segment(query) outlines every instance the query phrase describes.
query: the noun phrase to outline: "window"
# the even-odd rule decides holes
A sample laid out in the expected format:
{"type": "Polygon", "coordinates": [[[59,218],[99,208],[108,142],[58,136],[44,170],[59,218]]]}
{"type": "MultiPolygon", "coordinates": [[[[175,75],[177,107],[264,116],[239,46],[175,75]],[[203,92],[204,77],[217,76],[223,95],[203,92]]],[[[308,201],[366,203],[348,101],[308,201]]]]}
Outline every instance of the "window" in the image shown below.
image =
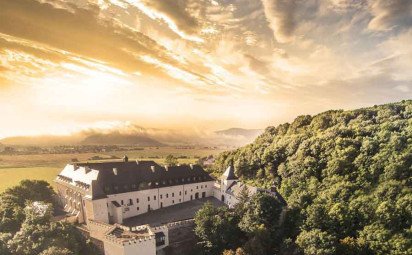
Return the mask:
{"type": "Polygon", "coordinates": [[[187,195],[187,191],[185,191],[185,195],[187,195]]]}
{"type": "Polygon", "coordinates": [[[207,188],[207,185],[205,185],[205,188],[207,188]]]}
{"type": "Polygon", "coordinates": [[[203,189],[203,185],[201,185],[201,189],[203,189]]]}
{"type": "Polygon", "coordinates": [[[193,192],[193,189],[191,189],[191,192],[193,192]]]}
{"type": "Polygon", "coordinates": [[[175,203],[173,199],[172,201],[173,205],[175,203]]]}
{"type": "Polygon", "coordinates": [[[139,211],[139,209],[141,208],[137,207],[137,211],[139,211]]]}
{"type": "Polygon", "coordinates": [[[124,201],[122,199],[121,201],[121,205],[124,205],[124,201]]]}
{"type": "Polygon", "coordinates": [[[198,186],[196,186],[196,189],[198,189],[198,186]]]}
{"type": "Polygon", "coordinates": [[[156,196],[154,196],[154,200],[156,200],[156,196]]]}
{"type": "Polygon", "coordinates": [[[162,193],[160,196],[160,199],[164,198],[163,197],[162,193]]]}
{"type": "Polygon", "coordinates": [[[133,203],[132,199],[129,199],[129,205],[133,205],[133,203]]]}
{"type": "Polygon", "coordinates": [[[179,190],[179,196],[183,195],[182,194],[181,190],[180,192],[179,190]]]}
{"type": "Polygon", "coordinates": [[[157,248],[159,246],[165,245],[165,236],[163,232],[157,232],[159,233],[155,233],[155,240],[157,248]]]}
{"type": "Polygon", "coordinates": [[[166,198],[168,198],[168,192],[166,195],[166,198]]]}
{"type": "Polygon", "coordinates": [[[147,200],[150,201],[150,197],[148,195],[147,200]]]}
{"type": "Polygon", "coordinates": [[[181,199],[179,199],[179,202],[181,202],[181,199]]]}
{"type": "Polygon", "coordinates": [[[174,197],[174,193],[172,193],[172,197],[174,197]]]}
{"type": "Polygon", "coordinates": [[[139,198],[137,198],[136,201],[136,203],[139,203],[139,198]]]}

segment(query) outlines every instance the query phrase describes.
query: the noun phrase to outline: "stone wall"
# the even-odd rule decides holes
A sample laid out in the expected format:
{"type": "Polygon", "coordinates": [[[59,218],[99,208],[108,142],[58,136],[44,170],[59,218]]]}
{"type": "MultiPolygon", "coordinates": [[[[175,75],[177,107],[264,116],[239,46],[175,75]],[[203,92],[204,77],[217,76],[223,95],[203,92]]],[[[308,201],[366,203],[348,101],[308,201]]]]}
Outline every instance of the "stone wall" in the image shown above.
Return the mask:
{"type": "Polygon", "coordinates": [[[194,221],[188,221],[183,224],[178,224],[169,227],[169,245],[164,251],[166,255],[173,255],[188,254],[195,247],[197,242],[196,237],[194,233],[194,221]]]}

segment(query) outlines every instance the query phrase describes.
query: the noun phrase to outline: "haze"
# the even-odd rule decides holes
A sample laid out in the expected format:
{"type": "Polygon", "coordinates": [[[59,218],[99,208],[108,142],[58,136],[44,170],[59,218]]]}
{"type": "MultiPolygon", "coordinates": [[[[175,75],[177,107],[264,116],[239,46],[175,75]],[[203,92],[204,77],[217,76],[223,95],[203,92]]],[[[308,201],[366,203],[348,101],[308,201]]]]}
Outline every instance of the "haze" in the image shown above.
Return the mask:
{"type": "Polygon", "coordinates": [[[309,0],[189,0],[185,1],[169,0],[0,0],[0,137],[45,134],[67,134],[86,129],[110,129],[137,125],[145,127],[184,130],[215,130],[233,127],[262,128],[291,120],[298,115],[315,113],[330,109],[349,109],[412,98],[412,28],[412,1],[404,0],[327,0],[323,1],[309,0]]]}

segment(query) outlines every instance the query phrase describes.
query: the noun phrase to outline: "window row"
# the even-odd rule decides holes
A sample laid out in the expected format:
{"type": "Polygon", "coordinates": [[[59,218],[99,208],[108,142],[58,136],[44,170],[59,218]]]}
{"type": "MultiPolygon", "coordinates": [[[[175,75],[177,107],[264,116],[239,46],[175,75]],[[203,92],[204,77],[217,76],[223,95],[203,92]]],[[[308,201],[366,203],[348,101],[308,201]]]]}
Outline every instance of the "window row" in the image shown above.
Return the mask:
{"type": "MultiPolygon", "coordinates": [[[[133,199],[129,199],[127,204],[125,205],[129,206],[130,206],[134,204],[133,199]]],[[[123,207],[124,204],[125,206],[124,200],[121,200],[120,203],[123,207]]],[[[153,198],[154,201],[156,201],[158,196],[154,195],[153,198]]],[[[151,198],[149,195],[147,198],[147,201],[151,202],[151,198]]],[[[175,197],[175,193],[173,191],[171,194],[171,197],[175,197]]],[[[166,193],[165,196],[167,198],[169,198],[169,193],[166,193]]],[[[163,194],[160,194],[160,199],[163,199],[163,194]]],[[[139,203],[139,198],[136,198],[136,203],[139,203]]],[[[180,192],[179,190],[179,196],[183,195],[182,194],[181,190],[180,192]]],[[[187,195],[187,189],[185,192],[185,195],[187,195]]],[[[203,188],[203,185],[201,185],[201,188],[203,188]]],[[[193,192],[193,189],[191,189],[191,192],[193,192]]],[[[207,188],[207,185],[204,186],[207,188]]],[[[195,187],[198,189],[198,186],[195,187]]],[[[179,201],[180,203],[180,198],[179,201]]]]}
{"type": "MultiPolygon", "coordinates": [[[[172,185],[188,183],[195,181],[203,181],[207,180],[208,176],[198,176],[196,177],[179,178],[175,179],[163,180],[151,182],[143,182],[136,184],[112,185],[108,185],[104,186],[104,191],[107,193],[113,192],[111,191],[117,192],[121,190],[124,191],[148,189],[146,188],[156,187],[164,185],[172,185]]],[[[203,185],[201,185],[202,187],[203,189],[203,185]]]]}

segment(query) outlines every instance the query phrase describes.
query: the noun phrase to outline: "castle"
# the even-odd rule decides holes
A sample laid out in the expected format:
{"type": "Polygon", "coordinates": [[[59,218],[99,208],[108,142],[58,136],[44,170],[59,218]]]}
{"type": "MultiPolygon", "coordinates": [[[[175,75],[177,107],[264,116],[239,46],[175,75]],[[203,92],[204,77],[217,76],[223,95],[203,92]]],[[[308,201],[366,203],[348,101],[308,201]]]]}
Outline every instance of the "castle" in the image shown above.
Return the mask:
{"type": "MultiPolygon", "coordinates": [[[[227,168],[220,180],[216,181],[199,165],[161,166],[153,161],[131,161],[125,156],[124,160],[119,162],[84,163],[68,164],[55,179],[58,192],[59,201],[64,210],[74,216],[77,222],[81,223],[83,227],[96,242],[105,255],[144,255],[156,254],[169,245],[173,238],[172,231],[177,228],[187,226],[193,226],[193,218],[195,211],[193,205],[205,201],[213,201],[232,207],[238,202],[238,195],[245,187],[250,196],[259,191],[259,189],[241,183],[235,175],[233,165],[227,168]],[[187,215],[179,211],[175,212],[176,218],[163,219],[167,222],[148,223],[144,221],[158,210],[168,217],[168,213],[172,214],[172,208],[189,211],[187,215]],[[137,225],[133,225],[135,221],[139,222],[139,216],[141,222],[137,225]],[[190,218],[180,218],[185,216],[190,218]]],[[[162,217],[152,216],[159,219],[162,217]]]]}

